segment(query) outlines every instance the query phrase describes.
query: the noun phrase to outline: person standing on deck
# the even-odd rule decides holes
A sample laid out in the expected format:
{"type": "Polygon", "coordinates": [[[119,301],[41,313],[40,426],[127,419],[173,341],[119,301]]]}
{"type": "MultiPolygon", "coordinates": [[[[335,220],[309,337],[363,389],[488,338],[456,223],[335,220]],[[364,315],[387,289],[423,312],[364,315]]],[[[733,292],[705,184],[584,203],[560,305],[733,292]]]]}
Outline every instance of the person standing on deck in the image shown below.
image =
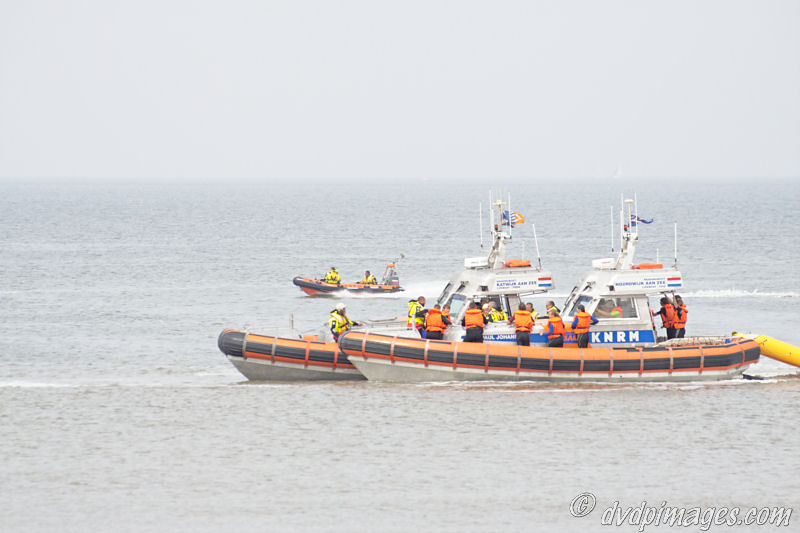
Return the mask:
{"type": "Polygon", "coordinates": [[[424,307],[426,300],[424,296],[420,296],[417,300],[409,300],[409,307],[407,325],[408,329],[412,327],[416,328],[422,338],[425,338],[424,320],[427,313],[427,311],[424,307]]]}
{"type": "Polygon", "coordinates": [[[547,329],[543,333],[549,338],[547,345],[549,347],[563,347],[564,343],[564,337],[565,329],[563,321],[554,307],[548,310],[549,321],[548,319],[547,329]]]}
{"type": "Polygon", "coordinates": [[[343,333],[348,330],[354,325],[360,325],[360,323],[355,322],[346,316],[346,306],[341,302],[336,305],[335,309],[330,312],[329,317],[329,324],[331,332],[335,341],[338,341],[339,336],[343,333]]]}
{"type": "Polygon", "coordinates": [[[483,314],[477,302],[471,302],[469,309],[466,310],[464,318],[462,320],[462,324],[466,329],[464,340],[466,342],[470,342],[483,343],[483,329],[485,325],[485,322],[483,314]]]}
{"type": "Polygon", "coordinates": [[[578,348],[587,348],[589,343],[589,332],[590,326],[598,323],[598,320],[594,317],[585,312],[585,308],[582,304],[578,306],[578,311],[575,315],[572,325],[572,329],[576,336],[578,348]]]}
{"type": "Polygon", "coordinates": [[[452,320],[450,313],[451,308],[450,304],[445,304],[442,308],[442,312],[443,316],[447,318],[448,320],[452,320]]]}
{"type": "Polygon", "coordinates": [[[682,299],[679,295],[675,295],[675,299],[674,306],[676,315],[674,323],[675,333],[675,338],[684,338],[685,334],[685,327],[687,319],[688,310],[682,299]]]}
{"type": "Polygon", "coordinates": [[[532,317],[525,304],[520,303],[517,311],[515,311],[514,316],[507,321],[510,324],[514,323],[516,331],[516,344],[522,346],[530,346],[530,333],[534,325],[532,317]]]}
{"type": "Polygon", "coordinates": [[[435,304],[433,308],[429,310],[425,318],[425,324],[426,338],[430,339],[441,340],[443,337],[443,333],[447,326],[451,324],[449,317],[446,317],[441,310],[439,304],[435,304]]]}
{"type": "Polygon", "coordinates": [[[674,306],[668,297],[664,296],[660,300],[661,307],[657,314],[661,316],[662,321],[662,325],[666,330],[667,339],[675,338],[676,333],[675,326],[676,315],[674,306]]]}

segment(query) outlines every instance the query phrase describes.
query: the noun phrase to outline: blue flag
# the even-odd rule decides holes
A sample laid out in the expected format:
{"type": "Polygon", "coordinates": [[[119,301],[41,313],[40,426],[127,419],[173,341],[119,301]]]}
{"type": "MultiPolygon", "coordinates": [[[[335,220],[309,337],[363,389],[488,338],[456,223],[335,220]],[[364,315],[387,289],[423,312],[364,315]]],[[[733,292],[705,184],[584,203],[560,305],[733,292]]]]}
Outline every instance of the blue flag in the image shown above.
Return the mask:
{"type": "Polygon", "coordinates": [[[632,214],[630,224],[632,227],[635,226],[639,223],[646,224],[651,224],[653,221],[653,219],[647,220],[641,218],[636,215],[632,214]]]}

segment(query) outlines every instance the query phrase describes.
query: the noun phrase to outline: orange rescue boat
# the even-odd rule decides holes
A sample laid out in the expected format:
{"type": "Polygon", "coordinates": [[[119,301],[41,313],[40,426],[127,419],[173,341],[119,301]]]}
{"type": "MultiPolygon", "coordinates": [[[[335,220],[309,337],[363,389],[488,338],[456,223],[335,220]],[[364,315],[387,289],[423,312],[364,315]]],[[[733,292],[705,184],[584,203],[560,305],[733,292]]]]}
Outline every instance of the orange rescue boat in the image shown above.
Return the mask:
{"type": "Polygon", "coordinates": [[[728,379],[742,373],[746,367],[760,360],[760,347],[754,340],[729,337],[712,337],[677,339],[652,346],[620,348],[557,348],[430,340],[379,335],[350,330],[340,337],[339,346],[356,368],[370,380],[413,382],[477,380],[610,381],[688,381],[728,379]]]}

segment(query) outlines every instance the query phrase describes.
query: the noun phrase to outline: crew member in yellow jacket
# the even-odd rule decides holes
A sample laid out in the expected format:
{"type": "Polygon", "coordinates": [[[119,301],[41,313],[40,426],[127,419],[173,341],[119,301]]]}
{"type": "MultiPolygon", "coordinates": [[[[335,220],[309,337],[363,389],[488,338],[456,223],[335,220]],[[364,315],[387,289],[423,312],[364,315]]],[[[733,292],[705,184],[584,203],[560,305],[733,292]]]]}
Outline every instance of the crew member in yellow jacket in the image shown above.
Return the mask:
{"type": "Polygon", "coordinates": [[[332,266],[329,272],[323,277],[323,281],[334,284],[339,284],[341,281],[341,277],[336,268],[332,266]]]}
{"type": "Polygon", "coordinates": [[[344,303],[338,303],[333,311],[331,311],[329,317],[329,326],[334,339],[338,341],[339,336],[343,333],[348,330],[354,325],[361,325],[360,323],[352,321],[346,314],[346,308],[344,303]]]}

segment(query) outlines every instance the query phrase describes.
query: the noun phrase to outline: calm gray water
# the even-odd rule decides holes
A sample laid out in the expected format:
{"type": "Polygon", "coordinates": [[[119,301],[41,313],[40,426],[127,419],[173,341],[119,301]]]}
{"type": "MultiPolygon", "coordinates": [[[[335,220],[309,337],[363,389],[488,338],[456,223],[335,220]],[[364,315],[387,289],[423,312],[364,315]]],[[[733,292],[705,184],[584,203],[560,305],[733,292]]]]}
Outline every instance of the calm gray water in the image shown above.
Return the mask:
{"type": "MultiPolygon", "coordinates": [[[[610,386],[310,384],[248,384],[216,348],[216,337],[226,326],[261,331],[319,331],[333,301],[306,297],[290,283],[295,274],[319,276],[333,263],[350,280],[404,253],[399,272],[407,292],[388,299],[348,298],[348,313],[357,318],[403,315],[409,296],[436,296],[450,273],[478,250],[478,202],[487,203],[489,182],[399,181],[395,183],[270,182],[4,182],[0,183],[0,216],[3,260],[0,281],[0,531],[601,531],[600,513],[616,499],[623,505],[740,506],[790,506],[797,512],[788,530],[800,525],[800,456],[797,452],[799,386],[798,369],[765,359],[747,372],[766,379],[708,384],[610,386]],[[597,509],[586,518],[573,518],[569,501],[585,490],[597,495],[597,509]]],[[[690,309],[689,334],[720,334],[734,329],[765,333],[800,346],[798,322],[800,238],[797,227],[800,184],[796,181],[681,181],[670,184],[611,181],[505,183],[515,209],[527,217],[516,236],[528,238],[535,222],[544,266],[555,274],[555,299],[563,299],[591,259],[610,255],[609,206],[619,206],[620,194],[638,193],[640,215],[656,221],[640,230],[639,260],[672,263],[674,221],[679,223],[679,264],[687,289],[682,293],[690,309]]],[[[526,239],[525,256],[533,253],[532,239],[526,239]]]]}

